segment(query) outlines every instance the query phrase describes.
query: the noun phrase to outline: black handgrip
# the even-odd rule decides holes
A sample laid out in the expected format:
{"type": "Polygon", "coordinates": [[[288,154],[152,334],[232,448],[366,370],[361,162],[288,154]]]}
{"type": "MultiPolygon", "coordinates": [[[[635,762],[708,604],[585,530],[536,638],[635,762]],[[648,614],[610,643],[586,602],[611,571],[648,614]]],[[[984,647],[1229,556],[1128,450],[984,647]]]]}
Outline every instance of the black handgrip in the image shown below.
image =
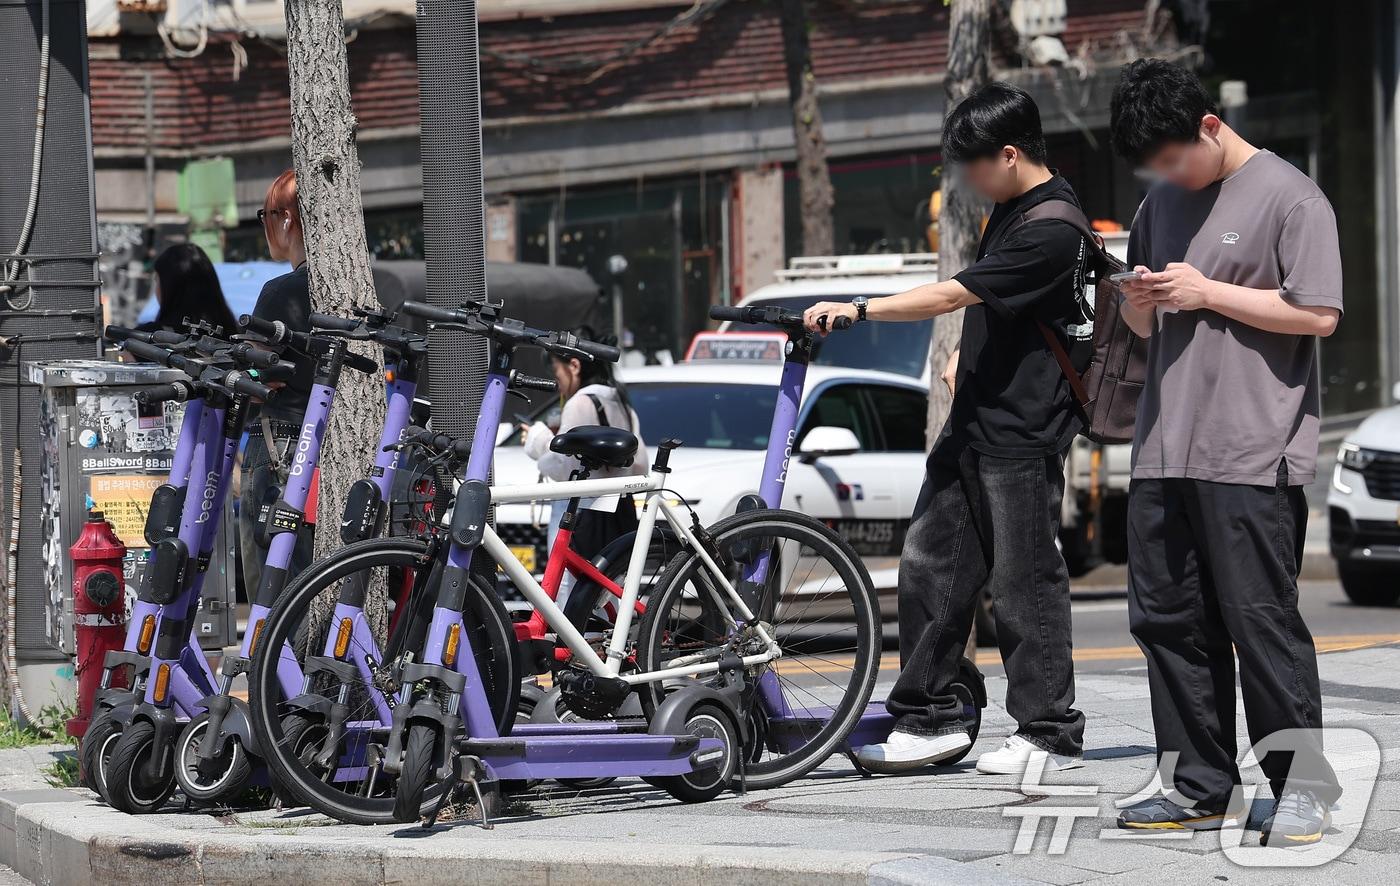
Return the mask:
{"type": "Polygon", "coordinates": [[[575,345],[578,349],[592,356],[596,359],[612,363],[617,362],[621,356],[621,351],[617,346],[605,344],[584,339],[578,339],[575,345]]]}
{"type": "Polygon", "coordinates": [[[403,312],[432,322],[451,323],[462,323],[468,319],[464,313],[454,309],[449,309],[414,301],[404,301],[400,307],[403,312]]]}
{"type": "Polygon", "coordinates": [[[108,325],[104,331],[104,336],[107,340],[115,343],[129,340],[150,341],[150,334],[130,328],[117,325],[108,325]]]}
{"type": "Polygon", "coordinates": [[[526,375],[515,371],[511,376],[510,387],[529,389],[551,392],[558,391],[557,382],[553,379],[526,375]]]}
{"type": "Polygon", "coordinates": [[[143,406],[170,401],[179,402],[185,402],[195,397],[197,392],[193,383],[186,381],[177,381],[172,383],[153,386],[139,390],[133,395],[133,399],[139,404],[143,406]]]}
{"type": "Polygon", "coordinates": [[[280,343],[285,336],[286,326],[279,321],[270,321],[248,314],[240,315],[239,322],[240,327],[263,337],[274,343],[280,343]]]}
{"type": "Polygon", "coordinates": [[[293,362],[278,361],[269,366],[257,368],[247,374],[265,382],[283,382],[291,380],[297,374],[298,366],[293,362]]]}
{"type": "Polygon", "coordinates": [[[228,349],[230,356],[237,362],[256,368],[264,368],[274,366],[280,362],[279,355],[275,352],[260,348],[245,342],[239,342],[228,349]]]}
{"type": "Polygon", "coordinates": [[[169,350],[150,343],[134,339],[128,339],[123,344],[121,348],[139,359],[164,365],[169,365],[172,355],[169,350]]]}
{"type": "Polygon", "coordinates": [[[344,357],[343,366],[365,374],[374,374],[378,372],[380,368],[378,362],[371,358],[351,352],[347,350],[344,357]]]}
{"type": "Polygon", "coordinates": [[[310,317],[310,324],[313,329],[344,331],[355,331],[361,324],[360,320],[341,317],[334,315],[319,313],[312,313],[310,317]]]}
{"type": "Polygon", "coordinates": [[[256,381],[243,371],[232,371],[225,378],[225,385],[236,393],[241,394],[264,401],[271,399],[274,393],[273,389],[256,381]]]}
{"type": "Polygon", "coordinates": [[[833,330],[844,330],[850,328],[852,324],[852,322],[850,318],[843,315],[836,317],[832,324],[833,330]]]}
{"type": "Polygon", "coordinates": [[[746,309],[738,306],[720,305],[712,305],[709,309],[709,315],[710,319],[722,322],[728,321],[735,322],[746,322],[746,309]]]}

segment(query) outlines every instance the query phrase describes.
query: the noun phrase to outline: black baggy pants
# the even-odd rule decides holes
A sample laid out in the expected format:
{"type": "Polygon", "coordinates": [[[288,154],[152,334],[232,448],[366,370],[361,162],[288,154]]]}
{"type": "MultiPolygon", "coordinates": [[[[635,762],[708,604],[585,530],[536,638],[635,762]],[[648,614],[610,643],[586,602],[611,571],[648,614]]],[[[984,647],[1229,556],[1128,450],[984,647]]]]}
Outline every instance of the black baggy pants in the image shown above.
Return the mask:
{"type": "Polygon", "coordinates": [[[1075,708],[1068,574],[1056,541],[1064,485],[1063,454],[1024,459],[997,458],[966,449],[955,456],[934,450],[905,541],[899,569],[899,614],[901,673],[886,703],[900,731],[931,736],[966,730],[960,699],[950,691],[984,586],[991,590],[1000,648],[1008,680],[1007,707],[1021,735],[1047,751],[1074,756],[1082,752],[1084,715],[1075,708]]]}
{"type": "Polygon", "coordinates": [[[1173,784],[1164,773],[1164,784],[1205,809],[1224,810],[1239,779],[1235,722],[1235,654],[1239,661],[1240,682],[1250,739],[1255,744],[1282,729],[1312,730],[1291,753],[1269,753],[1260,763],[1277,796],[1285,784],[1312,790],[1328,804],[1340,794],[1335,775],[1322,754],[1320,686],[1313,640],[1299,613],[1297,579],[1308,509],[1302,487],[1287,486],[1281,469],[1279,483],[1272,487],[1219,483],[1187,479],[1134,480],[1130,487],[1128,526],[1130,627],[1147,658],[1157,753],[1178,752],[1173,784]]]}

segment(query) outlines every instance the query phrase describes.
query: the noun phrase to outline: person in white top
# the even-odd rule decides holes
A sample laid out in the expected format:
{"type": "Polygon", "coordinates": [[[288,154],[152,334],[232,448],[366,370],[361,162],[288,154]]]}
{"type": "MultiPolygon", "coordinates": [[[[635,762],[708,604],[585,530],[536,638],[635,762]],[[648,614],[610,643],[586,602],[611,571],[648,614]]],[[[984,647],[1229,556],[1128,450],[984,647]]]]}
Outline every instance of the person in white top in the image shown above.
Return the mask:
{"type": "MultiPolygon", "coordinates": [[[[591,478],[643,475],[648,471],[648,453],[641,439],[639,420],[627,397],[625,387],[613,376],[611,363],[597,360],[585,363],[576,358],[562,359],[556,357],[550,360],[563,404],[557,429],[538,421],[523,428],[525,435],[524,452],[537,463],[541,477],[556,481],[566,481],[581,465],[576,458],[552,451],[549,446],[555,436],[578,427],[603,425],[627,430],[638,437],[639,443],[632,464],[625,468],[601,468],[590,473],[591,478]]],[[[632,496],[609,495],[582,501],[570,545],[582,556],[592,558],[614,539],[637,529],[637,518],[632,496]]],[[[570,577],[566,575],[559,593],[559,604],[576,624],[588,614],[581,607],[568,606],[570,577]]],[[[554,501],[547,541],[552,549],[565,501],[554,501]]],[[[584,338],[595,338],[590,332],[580,331],[584,338]]]]}

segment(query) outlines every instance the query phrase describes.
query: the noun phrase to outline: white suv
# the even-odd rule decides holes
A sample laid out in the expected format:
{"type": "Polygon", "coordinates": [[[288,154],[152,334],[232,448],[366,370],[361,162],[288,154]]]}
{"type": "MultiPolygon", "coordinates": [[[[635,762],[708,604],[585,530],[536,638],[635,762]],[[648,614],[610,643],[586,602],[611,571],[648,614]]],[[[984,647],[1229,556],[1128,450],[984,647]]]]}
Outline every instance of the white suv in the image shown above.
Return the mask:
{"type": "MultiPolygon", "coordinates": [[[[1362,605],[1391,605],[1400,600],[1400,406],[1393,406],[1373,413],[1341,443],[1328,496],[1330,546],[1344,591],[1352,602],[1362,605]]],[[[1400,401],[1400,383],[1392,394],[1400,401]]]]}

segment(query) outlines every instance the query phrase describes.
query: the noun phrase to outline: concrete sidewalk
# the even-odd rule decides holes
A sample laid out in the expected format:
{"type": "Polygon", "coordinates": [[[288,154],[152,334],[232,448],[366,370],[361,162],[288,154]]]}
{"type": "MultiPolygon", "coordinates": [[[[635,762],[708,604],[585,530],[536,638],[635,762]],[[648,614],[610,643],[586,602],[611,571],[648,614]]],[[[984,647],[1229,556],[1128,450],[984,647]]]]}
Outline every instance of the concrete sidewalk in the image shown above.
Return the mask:
{"type": "MultiPolygon", "coordinates": [[[[621,882],[719,884],[1126,883],[1393,883],[1400,838],[1400,646],[1333,652],[1320,657],[1328,726],[1363,729],[1328,733],[1328,754],[1348,785],[1333,834],[1309,850],[1259,850],[1257,832],[1246,831],[1237,849],[1223,850],[1221,834],[1129,836],[1112,828],[1114,803],[1154,783],[1155,764],[1145,674],[1141,668],[1080,677],[1079,706],[1088,714],[1087,766],[1050,777],[1029,793],[1013,778],[978,776],[969,763],[916,776],[860,779],[845,761],[833,761],[815,776],[780,789],[693,806],[680,805],[638,781],[590,792],[540,790],[515,799],[492,831],[460,820],[429,831],[405,826],[365,828],[340,825],[302,810],[126,816],[99,805],[85,791],[50,789],[39,772],[60,749],[0,751],[0,861],[36,883],[230,884],[280,881],[295,885],[404,883],[540,884],[621,882]],[[1278,867],[1280,863],[1308,863],[1340,851],[1340,856],[1317,867],[1278,867]],[[1077,794],[1044,795],[1075,785],[1077,794]]],[[[999,744],[1012,725],[1000,705],[1005,683],[993,678],[988,687],[994,699],[974,754],[999,744]]]]}

